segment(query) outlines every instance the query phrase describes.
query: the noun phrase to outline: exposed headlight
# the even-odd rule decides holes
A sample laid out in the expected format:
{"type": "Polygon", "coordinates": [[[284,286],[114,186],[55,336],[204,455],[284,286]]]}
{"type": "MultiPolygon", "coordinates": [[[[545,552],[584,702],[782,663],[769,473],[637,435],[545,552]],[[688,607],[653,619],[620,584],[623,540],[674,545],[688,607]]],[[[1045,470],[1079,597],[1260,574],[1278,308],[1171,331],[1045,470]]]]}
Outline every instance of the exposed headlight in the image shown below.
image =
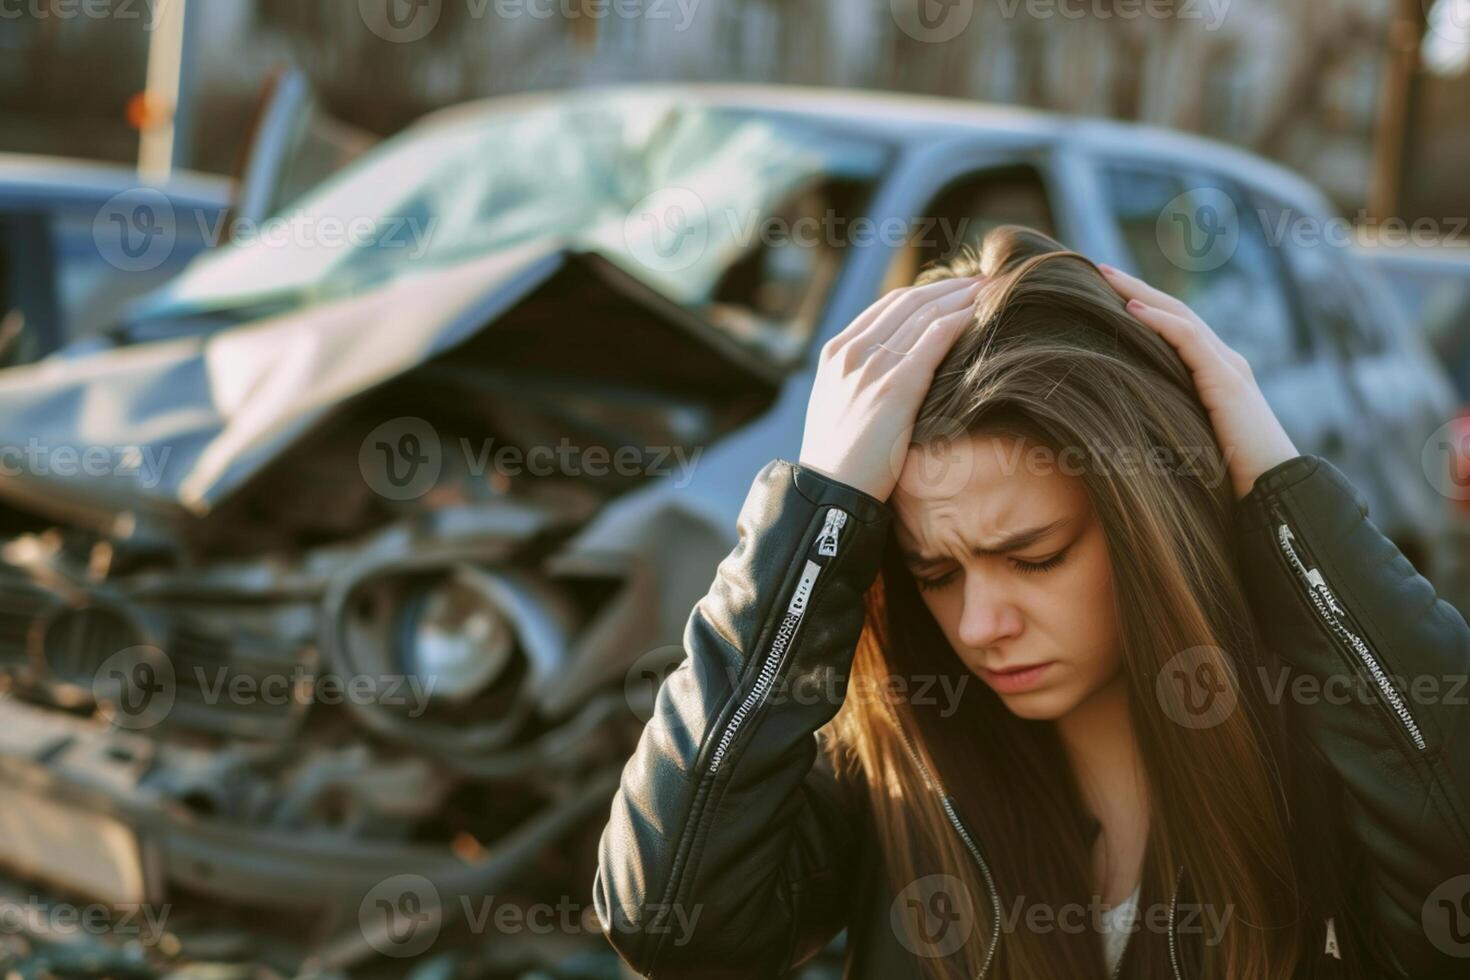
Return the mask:
{"type": "Polygon", "coordinates": [[[395,627],[395,658],[400,670],[420,678],[432,699],[458,704],[468,701],[486,688],[509,667],[515,652],[516,636],[512,625],[482,589],[467,582],[461,574],[422,584],[404,598],[395,627]]]}
{"type": "Polygon", "coordinates": [[[523,728],[537,705],[531,694],[554,680],[566,667],[575,623],[575,604],[556,587],[523,570],[430,560],[417,565],[363,566],[333,583],[324,601],[326,616],[322,644],[324,662],[341,678],[385,678],[384,698],[346,698],[342,703],[365,723],[387,736],[464,764],[510,743],[523,728]]]}

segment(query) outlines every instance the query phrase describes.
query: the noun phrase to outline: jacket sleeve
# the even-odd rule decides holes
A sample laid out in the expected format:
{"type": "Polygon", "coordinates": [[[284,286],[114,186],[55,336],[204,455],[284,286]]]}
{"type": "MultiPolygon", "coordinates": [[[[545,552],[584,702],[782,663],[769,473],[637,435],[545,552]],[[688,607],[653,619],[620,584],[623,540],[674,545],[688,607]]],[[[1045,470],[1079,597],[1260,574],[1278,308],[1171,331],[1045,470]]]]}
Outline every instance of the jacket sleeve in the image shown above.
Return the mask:
{"type": "Polygon", "coordinates": [[[1284,696],[1345,789],[1347,831],[1360,843],[1366,861],[1368,893],[1364,897],[1380,933],[1372,940],[1388,961],[1378,966],[1415,979],[1462,975],[1470,949],[1470,785],[1470,711],[1465,706],[1470,665],[1470,630],[1461,616],[1369,520],[1366,501],[1341,472],[1326,459],[1305,454],[1283,462],[1261,475],[1241,503],[1238,528],[1248,595],[1268,642],[1294,677],[1284,696]]]}
{"type": "Polygon", "coordinates": [[[683,636],[686,657],[659,688],[652,715],[622,775],[600,843],[593,893],[601,928],[627,963],[648,978],[777,976],[822,949],[844,925],[852,884],[857,820],[828,767],[819,763],[816,731],[838,712],[864,616],[863,595],[875,576],[892,511],[871,495],[779,458],[761,468],[740,511],[736,544],[688,620],[683,636]]]}

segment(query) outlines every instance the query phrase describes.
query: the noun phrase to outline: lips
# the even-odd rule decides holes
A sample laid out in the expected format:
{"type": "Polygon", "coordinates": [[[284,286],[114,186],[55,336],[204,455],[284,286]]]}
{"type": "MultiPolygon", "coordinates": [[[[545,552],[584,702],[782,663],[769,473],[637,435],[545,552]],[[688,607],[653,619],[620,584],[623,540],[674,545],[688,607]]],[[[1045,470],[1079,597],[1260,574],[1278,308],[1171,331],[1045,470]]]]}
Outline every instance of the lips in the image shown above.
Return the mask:
{"type": "Polygon", "coordinates": [[[1033,688],[1041,683],[1055,662],[1049,661],[1031,665],[1026,665],[1000,670],[980,668],[982,679],[998,693],[1007,694],[1019,693],[1033,688]]]}

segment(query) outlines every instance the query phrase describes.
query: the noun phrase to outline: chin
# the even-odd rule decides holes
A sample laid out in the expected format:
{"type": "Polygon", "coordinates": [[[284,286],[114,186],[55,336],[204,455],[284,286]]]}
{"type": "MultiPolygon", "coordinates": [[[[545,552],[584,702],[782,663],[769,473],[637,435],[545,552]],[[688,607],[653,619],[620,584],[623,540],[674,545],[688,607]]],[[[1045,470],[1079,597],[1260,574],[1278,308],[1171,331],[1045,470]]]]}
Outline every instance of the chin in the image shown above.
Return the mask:
{"type": "Polygon", "coordinates": [[[1064,689],[1042,689],[1015,694],[997,695],[1007,709],[1014,715],[1024,719],[1038,721],[1054,721],[1064,716],[1077,706],[1078,700],[1074,692],[1064,689]]]}

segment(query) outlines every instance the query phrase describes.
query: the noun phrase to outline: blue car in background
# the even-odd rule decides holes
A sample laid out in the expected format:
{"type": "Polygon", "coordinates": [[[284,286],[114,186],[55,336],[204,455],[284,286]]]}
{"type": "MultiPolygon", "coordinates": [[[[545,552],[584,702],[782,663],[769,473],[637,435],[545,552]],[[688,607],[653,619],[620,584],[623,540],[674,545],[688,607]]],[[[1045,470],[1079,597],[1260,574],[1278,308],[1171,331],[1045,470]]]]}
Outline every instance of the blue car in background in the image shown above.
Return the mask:
{"type": "Polygon", "coordinates": [[[1398,299],[1450,374],[1462,404],[1470,404],[1470,242],[1436,247],[1375,247],[1362,249],[1361,254],[1381,271],[1398,299]]]}
{"type": "Polygon", "coordinates": [[[158,186],[142,183],[131,168],[25,155],[0,154],[0,367],[30,362],[109,326],[127,302],[158,287],[183,269],[200,252],[218,240],[229,199],[229,181],[204,175],[179,175],[158,186]]]}

